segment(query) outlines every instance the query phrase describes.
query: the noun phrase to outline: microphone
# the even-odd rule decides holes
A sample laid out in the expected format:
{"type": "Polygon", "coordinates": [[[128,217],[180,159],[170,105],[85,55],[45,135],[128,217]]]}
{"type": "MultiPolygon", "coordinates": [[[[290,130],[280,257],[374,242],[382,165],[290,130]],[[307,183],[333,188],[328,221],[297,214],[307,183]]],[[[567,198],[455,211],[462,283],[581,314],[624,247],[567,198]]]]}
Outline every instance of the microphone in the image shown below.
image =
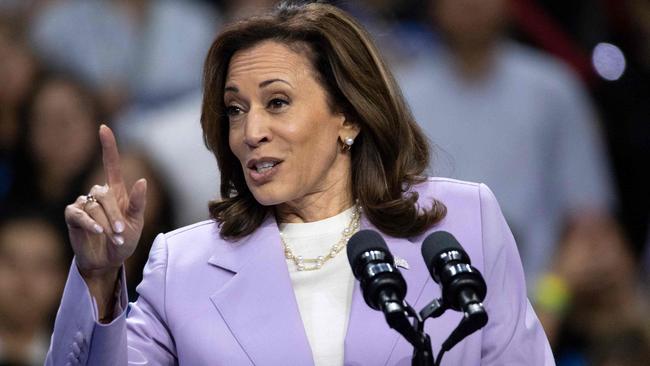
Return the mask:
{"type": "Polygon", "coordinates": [[[375,231],[369,230],[362,230],[353,235],[349,240],[347,246],[348,259],[355,278],[359,280],[364,299],[368,306],[375,310],[382,310],[389,326],[405,337],[406,340],[414,346],[412,365],[426,366],[433,365],[433,355],[429,336],[422,329],[423,324],[420,316],[405,300],[407,288],[406,282],[400,272],[394,265],[394,259],[381,235],[375,231]],[[409,323],[409,317],[414,317],[414,324],[409,323]]]}
{"type": "Polygon", "coordinates": [[[444,231],[437,231],[426,237],[421,248],[422,254],[426,265],[435,281],[441,286],[443,303],[450,308],[458,311],[469,312],[485,299],[487,289],[484,279],[478,270],[471,266],[471,260],[461,245],[451,233],[444,231]]]}
{"type": "Polygon", "coordinates": [[[407,284],[399,271],[394,265],[394,259],[382,237],[377,232],[370,230],[361,230],[350,238],[347,247],[347,253],[349,262],[355,277],[360,283],[365,302],[373,309],[382,311],[386,314],[401,308],[407,291],[407,284]]]}
{"type": "Polygon", "coordinates": [[[469,335],[486,325],[488,320],[488,315],[483,306],[482,302],[485,298],[487,290],[485,281],[479,271],[471,265],[471,260],[461,245],[451,233],[443,231],[437,231],[426,237],[422,245],[421,250],[426,265],[435,281],[441,286],[442,294],[442,306],[439,306],[440,302],[436,299],[421,312],[423,318],[440,316],[446,307],[463,312],[464,316],[457,327],[443,343],[436,364],[439,365],[443,354],[469,335]]]}

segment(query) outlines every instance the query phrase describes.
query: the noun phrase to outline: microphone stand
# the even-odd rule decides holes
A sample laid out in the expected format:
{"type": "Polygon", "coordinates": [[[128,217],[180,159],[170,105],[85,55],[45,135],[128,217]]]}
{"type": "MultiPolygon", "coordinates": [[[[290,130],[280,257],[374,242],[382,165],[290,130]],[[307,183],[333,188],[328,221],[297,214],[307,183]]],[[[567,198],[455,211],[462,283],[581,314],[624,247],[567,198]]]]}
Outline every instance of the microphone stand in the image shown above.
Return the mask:
{"type": "Polygon", "coordinates": [[[431,344],[430,336],[424,330],[424,323],[427,319],[440,317],[448,308],[441,298],[433,300],[418,313],[404,300],[401,300],[382,291],[380,294],[383,313],[389,326],[402,335],[414,348],[412,359],[412,366],[440,366],[443,355],[466,337],[484,326],[488,320],[487,312],[478,300],[470,302],[463,312],[463,317],[458,325],[442,345],[435,362],[431,344]],[[409,322],[409,317],[413,318],[413,322],[409,322]]]}
{"type": "MultiPolygon", "coordinates": [[[[469,335],[486,325],[488,320],[488,316],[482,304],[476,299],[470,299],[475,301],[470,302],[463,313],[463,317],[458,325],[446,340],[441,344],[441,349],[436,359],[435,366],[440,366],[441,360],[444,353],[452,348],[458,343],[469,335]]],[[[444,303],[442,299],[434,299],[420,311],[419,316],[421,319],[422,328],[425,321],[430,318],[436,318],[442,315],[448,307],[444,303]]]]}
{"type": "Polygon", "coordinates": [[[380,295],[384,301],[381,301],[382,305],[382,310],[389,326],[394,329],[404,337],[408,342],[414,346],[414,352],[412,358],[412,366],[434,366],[430,336],[424,332],[424,326],[423,321],[419,313],[417,312],[404,300],[400,301],[395,297],[389,295],[382,291],[380,295]],[[409,322],[409,317],[413,317],[413,323],[409,322]]]}

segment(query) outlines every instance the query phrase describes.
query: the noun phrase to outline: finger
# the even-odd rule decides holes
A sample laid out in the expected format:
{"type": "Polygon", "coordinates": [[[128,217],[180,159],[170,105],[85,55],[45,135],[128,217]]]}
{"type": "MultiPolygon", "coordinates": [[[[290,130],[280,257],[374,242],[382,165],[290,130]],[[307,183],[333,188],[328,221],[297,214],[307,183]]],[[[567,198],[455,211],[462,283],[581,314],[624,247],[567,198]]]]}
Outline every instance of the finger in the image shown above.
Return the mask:
{"type": "Polygon", "coordinates": [[[101,205],[97,202],[90,202],[85,204],[83,210],[96,222],[103,227],[104,233],[114,244],[119,245],[124,245],[124,240],[123,236],[119,234],[115,234],[112,229],[105,211],[101,205]]]}
{"type": "Polygon", "coordinates": [[[99,132],[100,140],[102,147],[103,166],[108,184],[110,187],[118,188],[124,185],[121,171],[120,158],[115,137],[111,129],[107,125],[101,124],[99,132]]]}
{"type": "Polygon", "coordinates": [[[124,219],[116,198],[111,189],[106,185],[102,186],[94,185],[90,192],[100,204],[104,210],[113,231],[118,234],[123,232],[125,227],[124,224],[124,219]]]}
{"type": "Polygon", "coordinates": [[[127,216],[134,219],[138,220],[142,220],[144,216],[144,212],[146,204],[146,199],[147,183],[146,179],[142,178],[135,182],[131,190],[129,197],[129,204],[127,210],[127,216]]]}
{"type": "Polygon", "coordinates": [[[72,229],[81,229],[93,234],[100,234],[104,232],[104,228],[94,220],[84,211],[75,205],[74,204],[66,207],[65,212],[65,218],[67,226],[72,229]]]}

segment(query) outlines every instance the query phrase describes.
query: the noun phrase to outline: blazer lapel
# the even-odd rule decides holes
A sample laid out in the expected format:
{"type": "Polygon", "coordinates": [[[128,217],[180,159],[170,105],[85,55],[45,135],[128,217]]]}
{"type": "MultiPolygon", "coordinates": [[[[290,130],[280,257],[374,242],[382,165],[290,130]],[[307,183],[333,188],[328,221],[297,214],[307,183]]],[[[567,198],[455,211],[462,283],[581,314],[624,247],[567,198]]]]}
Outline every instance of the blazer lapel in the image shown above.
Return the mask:
{"type": "Polygon", "coordinates": [[[219,248],[218,252],[208,261],[212,264],[235,273],[231,280],[210,298],[233,334],[254,365],[313,365],[313,358],[300,315],[285,260],[276,223],[273,217],[269,217],[258,230],[240,242],[226,248],[219,248]]]}
{"type": "MultiPolygon", "coordinates": [[[[386,365],[398,341],[402,336],[396,331],[389,327],[382,312],[373,310],[365,303],[358,280],[354,287],[347,335],[345,341],[345,365],[386,365]]],[[[384,236],[386,242],[392,254],[407,261],[410,269],[398,268],[407,282],[408,289],[406,301],[418,311],[416,304],[420,298],[429,277],[420,254],[420,245],[403,238],[396,238],[384,236]]],[[[361,229],[379,230],[363,218],[361,229]]]]}

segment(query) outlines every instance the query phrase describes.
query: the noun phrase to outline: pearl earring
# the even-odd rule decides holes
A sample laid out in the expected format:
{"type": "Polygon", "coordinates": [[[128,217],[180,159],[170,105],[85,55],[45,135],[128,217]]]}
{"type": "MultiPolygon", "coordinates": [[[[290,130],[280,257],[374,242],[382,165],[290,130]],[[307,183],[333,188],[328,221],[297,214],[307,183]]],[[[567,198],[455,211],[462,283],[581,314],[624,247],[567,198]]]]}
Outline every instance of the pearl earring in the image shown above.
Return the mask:
{"type": "Polygon", "coordinates": [[[352,149],[351,148],[354,142],[354,139],[351,137],[346,137],[343,141],[342,151],[345,152],[346,152],[352,149]]]}

